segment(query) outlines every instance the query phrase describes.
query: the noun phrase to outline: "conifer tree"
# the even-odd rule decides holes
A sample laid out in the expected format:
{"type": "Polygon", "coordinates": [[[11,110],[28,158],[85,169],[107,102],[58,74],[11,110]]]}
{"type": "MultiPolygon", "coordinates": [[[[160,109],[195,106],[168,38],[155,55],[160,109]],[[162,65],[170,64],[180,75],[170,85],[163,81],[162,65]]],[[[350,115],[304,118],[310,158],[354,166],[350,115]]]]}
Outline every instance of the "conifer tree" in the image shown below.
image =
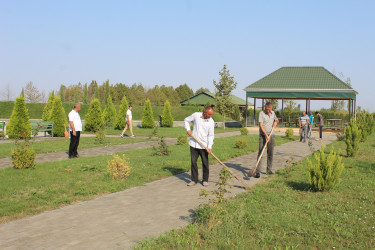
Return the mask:
{"type": "Polygon", "coordinates": [[[111,96],[109,95],[107,99],[107,103],[105,108],[103,112],[104,122],[106,126],[110,127],[114,126],[116,122],[116,118],[117,114],[115,107],[113,104],[111,96]]]}
{"type": "Polygon", "coordinates": [[[61,102],[64,102],[65,100],[65,90],[64,92],[65,88],[64,85],[61,85],[60,87],[60,91],[59,91],[61,102]]]}
{"type": "Polygon", "coordinates": [[[65,127],[67,127],[67,116],[63,107],[61,99],[59,97],[55,97],[53,101],[52,113],[50,118],[48,118],[54,122],[53,133],[53,135],[56,137],[63,137],[64,135],[65,127]]]}
{"type": "Polygon", "coordinates": [[[361,131],[359,130],[353,117],[352,117],[348,125],[345,129],[345,136],[346,134],[345,140],[346,146],[347,156],[355,156],[359,148],[359,144],[361,139],[361,131]]]}
{"type": "Polygon", "coordinates": [[[126,125],[126,113],[128,109],[129,106],[127,100],[125,96],[123,96],[122,100],[121,100],[119,112],[117,117],[116,128],[117,129],[123,129],[126,125]]]}
{"type": "Polygon", "coordinates": [[[165,101],[162,117],[162,122],[161,126],[164,127],[173,127],[173,119],[171,111],[171,106],[168,100],[165,101]]]}
{"type": "Polygon", "coordinates": [[[88,88],[87,83],[85,83],[84,88],[84,90],[83,103],[86,104],[88,103],[88,88]]]}
{"type": "Polygon", "coordinates": [[[10,119],[10,120],[7,126],[7,133],[9,138],[21,138],[30,137],[32,129],[29,120],[29,112],[26,106],[25,100],[23,95],[22,94],[16,99],[15,103],[10,119]]]}
{"type": "Polygon", "coordinates": [[[99,99],[95,98],[92,100],[85,118],[85,130],[88,131],[96,132],[103,128],[104,126],[104,121],[99,99]]]}
{"type": "Polygon", "coordinates": [[[143,114],[142,119],[142,127],[145,128],[151,128],[155,127],[155,123],[153,115],[153,113],[150,100],[148,99],[145,101],[143,114]]]}
{"type": "Polygon", "coordinates": [[[52,114],[53,102],[55,97],[54,95],[54,91],[52,91],[52,92],[49,96],[48,100],[43,110],[42,116],[42,120],[45,121],[50,121],[51,116],[52,114]]]}

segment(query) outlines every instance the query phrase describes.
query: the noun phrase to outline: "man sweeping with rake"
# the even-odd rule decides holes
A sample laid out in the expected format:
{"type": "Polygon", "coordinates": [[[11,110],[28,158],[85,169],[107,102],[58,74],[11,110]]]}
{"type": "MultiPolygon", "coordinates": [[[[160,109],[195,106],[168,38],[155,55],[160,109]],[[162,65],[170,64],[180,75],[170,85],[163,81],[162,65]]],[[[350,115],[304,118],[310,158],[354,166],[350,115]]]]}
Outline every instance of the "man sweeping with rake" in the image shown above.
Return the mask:
{"type": "MultiPolygon", "coordinates": [[[[272,103],[267,102],[265,106],[265,110],[259,113],[259,133],[260,131],[259,140],[259,144],[258,161],[262,156],[262,154],[266,146],[267,154],[267,174],[271,175],[273,174],[272,169],[273,153],[275,141],[275,136],[272,132],[274,127],[278,125],[279,121],[275,113],[272,109],[272,103]]],[[[263,160],[260,159],[259,165],[256,169],[256,173],[254,177],[256,178],[260,178],[260,172],[261,174],[263,160]]],[[[248,175],[250,175],[249,178],[255,172],[251,170],[248,175]]]]}

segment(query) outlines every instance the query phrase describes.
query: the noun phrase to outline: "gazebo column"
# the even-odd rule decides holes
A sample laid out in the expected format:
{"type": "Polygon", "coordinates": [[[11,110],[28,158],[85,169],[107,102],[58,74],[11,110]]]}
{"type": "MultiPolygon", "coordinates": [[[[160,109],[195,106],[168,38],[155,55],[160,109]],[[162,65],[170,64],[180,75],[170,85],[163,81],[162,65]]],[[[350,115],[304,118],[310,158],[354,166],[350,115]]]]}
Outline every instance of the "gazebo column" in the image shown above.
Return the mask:
{"type": "Polygon", "coordinates": [[[245,127],[247,127],[247,118],[248,104],[248,98],[246,95],[246,100],[245,115],[245,127]]]}
{"type": "Polygon", "coordinates": [[[308,112],[308,99],[306,99],[306,115],[308,112]]]}
{"type": "Polygon", "coordinates": [[[264,105],[265,101],[263,97],[262,102],[262,110],[264,110],[264,105]]]}
{"type": "Polygon", "coordinates": [[[348,106],[349,120],[350,122],[351,116],[351,111],[352,107],[351,109],[352,102],[351,104],[351,99],[348,99],[348,106]]]}
{"type": "Polygon", "coordinates": [[[283,121],[284,109],[284,98],[282,98],[282,103],[281,118],[281,125],[283,125],[283,121]]]}
{"type": "Polygon", "coordinates": [[[254,126],[256,126],[256,99],[254,96],[254,110],[253,115],[254,117],[253,116],[254,126]]]}

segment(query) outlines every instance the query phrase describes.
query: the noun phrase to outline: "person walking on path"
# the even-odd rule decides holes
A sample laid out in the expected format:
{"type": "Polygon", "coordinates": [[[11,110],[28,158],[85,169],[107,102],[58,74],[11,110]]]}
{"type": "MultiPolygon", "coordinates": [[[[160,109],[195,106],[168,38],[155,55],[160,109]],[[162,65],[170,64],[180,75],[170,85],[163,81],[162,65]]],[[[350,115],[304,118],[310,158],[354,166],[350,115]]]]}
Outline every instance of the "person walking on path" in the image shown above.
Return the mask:
{"type": "MultiPolygon", "coordinates": [[[[274,127],[278,125],[279,121],[275,113],[272,109],[272,103],[267,102],[265,106],[265,110],[261,111],[259,114],[259,147],[258,158],[259,158],[265,144],[268,142],[267,147],[267,174],[273,174],[272,170],[273,154],[274,147],[275,141],[275,136],[273,133],[270,137],[269,135],[274,127]]],[[[263,167],[263,160],[262,158],[256,171],[255,178],[259,178],[261,171],[263,167]]]]}
{"type": "Polygon", "coordinates": [[[323,116],[319,113],[321,112],[319,112],[314,113],[318,116],[319,130],[319,140],[322,140],[322,131],[324,123],[323,122],[323,116]]]}
{"type": "Polygon", "coordinates": [[[73,109],[68,115],[70,131],[70,139],[69,154],[69,158],[78,158],[79,156],[77,151],[79,143],[80,138],[80,134],[82,130],[82,122],[79,113],[78,113],[81,109],[81,105],[80,103],[76,103],[73,108],[73,109]]]}
{"type": "Polygon", "coordinates": [[[187,186],[195,186],[198,182],[198,170],[197,161],[199,156],[201,157],[203,169],[203,175],[202,186],[208,186],[209,172],[209,167],[208,154],[212,154],[212,148],[214,137],[214,121],[212,118],[214,111],[212,107],[206,107],[203,112],[196,112],[189,116],[184,119],[184,126],[189,136],[193,135],[196,138],[204,145],[207,147],[207,151],[197,142],[192,138],[189,139],[190,150],[191,156],[191,181],[187,186]],[[193,124],[193,133],[190,129],[190,125],[191,121],[193,124]]]}
{"type": "Polygon", "coordinates": [[[311,111],[309,113],[309,117],[308,130],[307,137],[310,138],[311,138],[312,131],[313,125],[314,117],[311,111]]]}
{"type": "Polygon", "coordinates": [[[126,113],[126,125],[124,129],[120,135],[120,137],[124,138],[124,134],[128,128],[129,128],[132,139],[133,138],[135,137],[132,130],[132,107],[130,104],[129,107],[126,113]]]}
{"type": "Polygon", "coordinates": [[[307,116],[305,110],[300,117],[299,119],[300,133],[300,142],[301,142],[303,138],[303,142],[306,142],[307,131],[308,129],[309,120],[309,116],[307,116]]]}

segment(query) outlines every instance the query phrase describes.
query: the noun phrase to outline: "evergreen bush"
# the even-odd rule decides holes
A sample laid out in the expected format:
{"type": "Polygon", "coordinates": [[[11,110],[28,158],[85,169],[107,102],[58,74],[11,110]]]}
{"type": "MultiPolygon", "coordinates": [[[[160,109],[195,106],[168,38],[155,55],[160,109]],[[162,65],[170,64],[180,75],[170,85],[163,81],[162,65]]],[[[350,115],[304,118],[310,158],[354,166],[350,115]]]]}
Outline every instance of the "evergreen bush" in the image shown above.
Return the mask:
{"type": "Polygon", "coordinates": [[[345,136],[346,134],[345,140],[346,146],[347,156],[355,156],[359,148],[359,144],[362,137],[361,136],[361,132],[357,126],[355,121],[352,117],[348,125],[345,129],[345,136]]]}
{"type": "Polygon", "coordinates": [[[106,136],[106,132],[105,128],[103,128],[99,129],[96,133],[96,135],[95,142],[99,144],[104,144],[106,136]]]}
{"type": "Polygon", "coordinates": [[[115,154],[113,155],[113,159],[108,161],[107,164],[107,170],[111,177],[116,180],[119,179],[124,179],[128,177],[130,175],[131,169],[128,163],[126,156],[124,155],[121,157],[115,154]]]}
{"type": "Polygon", "coordinates": [[[85,130],[88,131],[96,132],[103,128],[104,126],[104,121],[102,111],[100,105],[99,99],[95,98],[92,100],[85,118],[85,130]]]}
{"type": "Polygon", "coordinates": [[[357,115],[356,124],[361,133],[361,135],[360,142],[364,142],[366,141],[369,134],[371,124],[369,124],[367,119],[367,115],[365,111],[359,111],[357,115]]]}
{"type": "Polygon", "coordinates": [[[179,135],[177,139],[177,143],[180,145],[186,145],[188,141],[187,137],[188,138],[189,137],[185,134],[181,134],[183,135],[179,135]]]}
{"type": "Polygon", "coordinates": [[[154,128],[155,126],[155,122],[153,117],[153,113],[150,100],[148,99],[145,101],[143,114],[142,119],[142,127],[145,128],[154,128]]]}
{"type": "Polygon", "coordinates": [[[16,139],[16,146],[11,151],[11,158],[14,168],[20,169],[27,168],[34,168],[35,166],[35,162],[36,154],[35,150],[31,147],[29,143],[28,138],[24,138],[24,142],[18,142],[16,139]]]}
{"type": "Polygon", "coordinates": [[[32,129],[31,125],[29,121],[29,112],[26,106],[25,100],[23,96],[21,95],[16,99],[14,107],[8,124],[7,125],[7,134],[9,138],[26,138],[31,136],[32,129]]]}
{"type": "Polygon", "coordinates": [[[240,131],[241,135],[248,135],[248,131],[249,132],[247,128],[241,128],[240,131]]]}
{"type": "Polygon", "coordinates": [[[241,113],[238,105],[234,105],[233,107],[233,111],[231,116],[233,120],[238,121],[242,120],[241,119],[241,113]]]}
{"type": "Polygon", "coordinates": [[[373,115],[368,112],[367,113],[366,118],[368,126],[368,133],[370,136],[373,132],[375,128],[375,121],[373,115]]]}
{"type": "Polygon", "coordinates": [[[340,176],[344,168],[344,164],[342,162],[342,158],[335,153],[332,148],[328,156],[324,152],[324,145],[322,144],[320,151],[314,154],[314,158],[315,160],[313,164],[308,158],[309,172],[309,179],[312,186],[312,190],[317,191],[328,191],[337,185],[340,181],[340,176]]]}
{"type": "Polygon", "coordinates": [[[292,138],[294,133],[293,129],[289,128],[285,131],[285,136],[289,138],[292,138]]]}
{"type": "Polygon", "coordinates": [[[117,113],[114,104],[113,104],[111,96],[109,95],[107,99],[106,107],[105,108],[103,112],[103,114],[105,126],[109,127],[113,127],[115,125],[116,121],[117,113]]]}
{"type": "Polygon", "coordinates": [[[161,137],[157,147],[153,146],[154,154],[154,155],[161,156],[168,156],[173,151],[169,150],[168,146],[165,141],[164,138],[165,137],[161,137]]]}
{"type": "Polygon", "coordinates": [[[238,139],[235,144],[236,148],[241,149],[243,149],[247,147],[248,145],[246,140],[242,139],[238,139]]]}
{"type": "Polygon", "coordinates": [[[126,97],[124,96],[121,101],[119,111],[117,118],[117,120],[115,128],[118,129],[124,129],[126,125],[126,113],[129,107],[126,97]]]}
{"type": "Polygon", "coordinates": [[[54,95],[54,91],[52,91],[52,92],[49,96],[48,100],[45,106],[44,107],[42,115],[42,120],[45,121],[50,121],[52,115],[53,103],[55,97],[54,95]]]}
{"type": "Polygon", "coordinates": [[[59,97],[55,97],[53,102],[52,113],[50,118],[48,118],[54,122],[53,133],[53,135],[56,137],[64,137],[65,127],[67,127],[67,116],[64,109],[60,98],[59,97]]]}
{"type": "Polygon", "coordinates": [[[168,100],[165,101],[162,117],[162,122],[161,126],[164,127],[173,127],[173,119],[171,111],[171,106],[168,100]]]}

